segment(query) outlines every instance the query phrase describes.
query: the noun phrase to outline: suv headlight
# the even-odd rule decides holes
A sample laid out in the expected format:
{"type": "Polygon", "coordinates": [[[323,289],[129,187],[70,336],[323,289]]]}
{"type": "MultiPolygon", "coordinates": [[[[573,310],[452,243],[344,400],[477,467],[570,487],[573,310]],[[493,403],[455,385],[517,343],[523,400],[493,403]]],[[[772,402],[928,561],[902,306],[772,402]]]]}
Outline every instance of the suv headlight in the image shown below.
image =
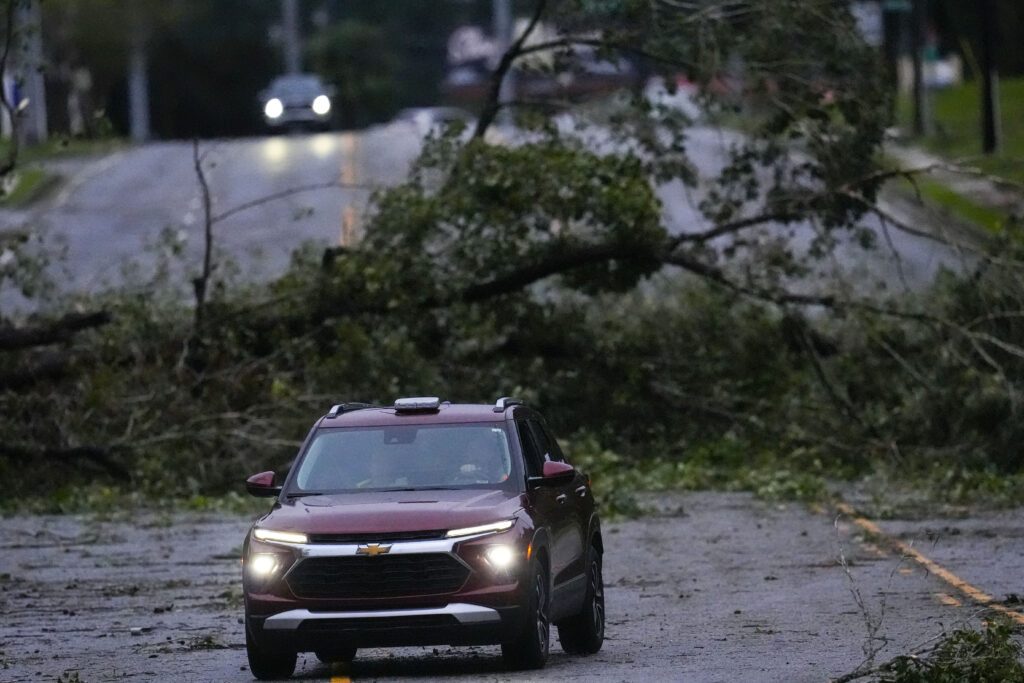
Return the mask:
{"type": "Polygon", "coordinates": [[[514,520],[510,519],[488,524],[449,530],[446,534],[446,538],[451,538],[503,531],[511,528],[514,524],[514,520]]]}
{"type": "Polygon", "coordinates": [[[277,555],[269,553],[255,553],[249,556],[248,567],[250,573],[256,577],[263,578],[269,577],[276,572],[280,565],[277,555]]]}
{"type": "Polygon", "coordinates": [[[515,563],[515,553],[512,547],[503,544],[488,547],[484,552],[484,557],[494,570],[498,570],[505,571],[511,568],[515,563]]]}
{"type": "Polygon", "coordinates": [[[295,532],[277,531],[268,529],[258,528],[253,531],[253,536],[257,539],[262,541],[288,543],[291,544],[306,544],[309,538],[304,534],[295,532]]]}

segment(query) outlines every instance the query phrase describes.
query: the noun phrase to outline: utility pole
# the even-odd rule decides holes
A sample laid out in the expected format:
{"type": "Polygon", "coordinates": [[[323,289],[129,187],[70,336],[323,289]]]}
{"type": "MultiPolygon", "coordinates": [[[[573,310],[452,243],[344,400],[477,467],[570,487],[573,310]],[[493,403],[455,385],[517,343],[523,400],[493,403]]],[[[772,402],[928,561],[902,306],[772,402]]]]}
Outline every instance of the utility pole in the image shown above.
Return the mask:
{"type": "Polygon", "coordinates": [[[298,22],[298,0],[282,0],[282,32],[283,52],[285,72],[289,74],[300,73],[302,69],[301,64],[301,43],[298,22]]]}
{"type": "Polygon", "coordinates": [[[981,38],[982,116],[982,131],[983,153],[993,154],[999,151],[1001,140],[999,104],[999,90],[998,67],[996,58],[998,42],[998,28],[996,20],[996,0],[980,0],[982,34],[981,38]]]}
{"type": "Polygon", "coordinates": [[[893,96],[891,102],[893,120],[896,120],[896,104],[899,95],[903,94],[904,83],[902,81],[900,64],[907,51],[906,29],[907,23],[906,18],[911,10],[911,0],[882,0],[881,4],[884,41],[884,54],[886,66],[886,73],[893,96]]]}
{"type": "Polygon", "coordinates": [[[25,49],[19,64],[23,82],[23,98],[28,101],[24,115],[24,124],[19,127],[23,142],[27,144],[36,144],[44,142],[48,138],[46,95],[43,71],[43,57],[40,8],[38,0],[30,0],[21,7],[18,12],[19,33],[25,36],[25,49]]]}
{"type": "Polygon", "coordinates": [[[912,12],[912,46],[914,115],[913,128],[915,136],[926,136],[932,133],[932,118],[930,110],[930,100],[924,77],[924,66],[923,62],[925,42],[927,30],[927,0],[914,0],[912,12]]]}
{"type": "Polygon", "coordinates": [[[150,124],[147,40],[148,36],[148,27],[143,17],[138,14],[142,10],[136,9],[132,18],[131,37],[129,52],[128,92],[130,137],[139,144],[150,139],[150,124]]]}
{"type": "MultiPolygon", "coordinates": [[[[510,0],[492,0],[492,28],[496,42],[499,46],[499,52],[498,59],[512,45],[513,35],[513,26],[510,0]]],[[[499,93],[499,103],[501,107],[497,118],[503,125],[511,126],[514,119],[510,105],[514,99],[515,93],[514,72],[510,69],[503,79],[499,93]]]]}

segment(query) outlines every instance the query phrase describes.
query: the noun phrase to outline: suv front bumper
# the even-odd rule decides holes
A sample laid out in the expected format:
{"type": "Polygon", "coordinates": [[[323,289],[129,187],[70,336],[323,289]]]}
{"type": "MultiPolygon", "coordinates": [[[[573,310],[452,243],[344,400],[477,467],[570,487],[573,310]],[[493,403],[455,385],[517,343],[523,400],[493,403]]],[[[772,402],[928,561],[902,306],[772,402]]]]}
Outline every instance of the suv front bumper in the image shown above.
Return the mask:
{"type": "Polygon", "coordinates": [[[464,603],[454,603],[434,608],[315,612],[305,609],[293,609],[266,617],[249,616],[248,628],[257,642],[269,642],[301,651],[327,649],[340,643],[356,647],[373,647],[423,645],[458,645],[495,644],[512,639],[521,629],[521,610],[518,606],[494,608],[464,603]]]}

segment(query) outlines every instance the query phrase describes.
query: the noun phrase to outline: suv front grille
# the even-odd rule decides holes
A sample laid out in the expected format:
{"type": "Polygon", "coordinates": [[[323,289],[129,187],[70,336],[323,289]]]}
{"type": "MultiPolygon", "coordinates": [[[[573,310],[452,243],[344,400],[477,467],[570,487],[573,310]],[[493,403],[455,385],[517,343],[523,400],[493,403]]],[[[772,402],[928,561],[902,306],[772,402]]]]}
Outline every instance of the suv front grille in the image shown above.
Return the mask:
{"type": "Polygon", "coordinates": [[[470,570],[448,554],[419,554],[386,555],[375,557],[346,556],[309,558],[299,563],[285,578],[294,595],[302,598],[368,598],[449,593],[457,590],[465,583],[470,570]]]}
{"type": "Polygon", "coordinates": [[[390,543],[406,541],[427,540],[434,540],[444,538],[447,530],[426,530],[422,531],[408,531],[381,533],[349,533],[327,534],[309,534],[309,543],[359,544],[366,543],[390,543]]]}

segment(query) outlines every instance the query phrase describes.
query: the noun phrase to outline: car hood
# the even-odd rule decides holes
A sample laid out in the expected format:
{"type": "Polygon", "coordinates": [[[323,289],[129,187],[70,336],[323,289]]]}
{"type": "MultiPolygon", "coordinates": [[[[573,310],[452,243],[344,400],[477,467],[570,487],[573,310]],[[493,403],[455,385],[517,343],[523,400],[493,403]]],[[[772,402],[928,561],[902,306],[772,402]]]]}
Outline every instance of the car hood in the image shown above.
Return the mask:
{"type": "Polygon", "coordinates": [[[512,518],[522,506],[520,494],[500,490],[461,489],[457,490],[432,490],[346,493],[293,499],[277,506],[258,522],[258,526],[276,530],[315,534],[380,533],[407,531],[446,530],[479,525],[512,518]]]}

